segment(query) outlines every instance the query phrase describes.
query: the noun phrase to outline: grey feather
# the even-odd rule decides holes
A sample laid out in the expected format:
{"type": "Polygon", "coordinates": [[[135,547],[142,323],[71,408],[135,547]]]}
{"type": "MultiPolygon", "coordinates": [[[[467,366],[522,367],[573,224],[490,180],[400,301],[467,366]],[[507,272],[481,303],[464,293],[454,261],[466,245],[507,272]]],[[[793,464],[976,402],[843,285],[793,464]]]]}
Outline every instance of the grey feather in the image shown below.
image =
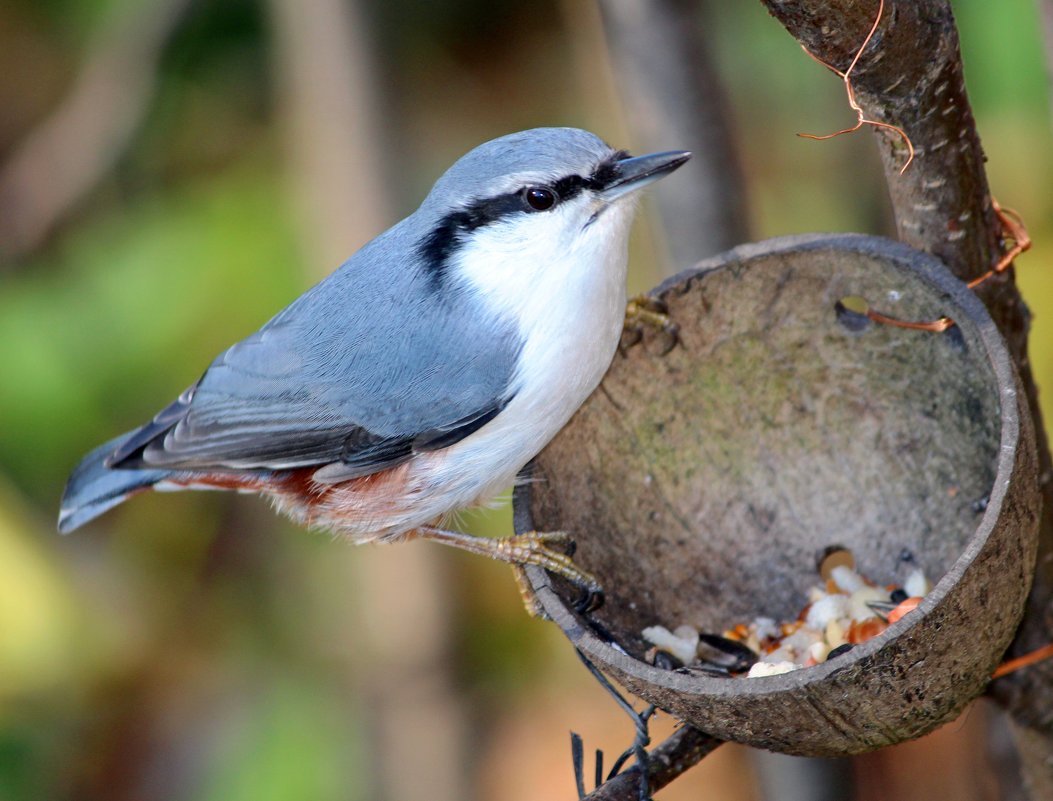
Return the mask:
{"type": "Polygon", "coordinates": [[[96,448],[79,463],[68,480],[61,503],[58,526],[61,533],[67,533],[100,515],[137,492],[148,489],[169,476],[169,472],[162,470],[130,470],[114,471],[106,468],[105,459],[120,446],[128,435],[122,435],[96,448]]]}
{"type": "Polygon", "coordinates": [[[415,213],[365,246],[334,273],[299,298],[257,332],[220,355],[192,388],[116,448],[105,463],[107,467],[186,469],[291,468],[334,463],[336,480],[376,471],[409,458],[414,451],[449,444],[492,419],[514,393],[513,381],[521,342],[513,321],[496,318],[465,285],[437,284],[419,250],[446,217],[463,209],[466,203],[509,191],[519,173],[558,179],[577,163],[586,174],[614,152],[597,137],[574,129],[534,129],[487,142],[462,158],[441,178],[415,213]]]}
{"type": "Polygon", "coordinates": [[[509,394],[519,343],[511,324],[498,320],[485,321],[486,338],[477,334],[488,313],[467,293],[437,295],[426,276],[411,265],[390,265],[389,259],[417,234],[407,220],[371,243],[325,281],[315,287],[254,334],[221,354],[191,391],[128,444],[141,449],[135,461],[131,447],[115,455],[114,463],[164,467],[289,468],[335,461],[345,455],[349,443],[362,442],[375,452],[374,469],[405,457],[390,451],[390,442],[411,439],[423,431],[442,428],[490,407],[509,394]],[[375,269],[378,262],[388,262],[388,269],[375,269]]]}

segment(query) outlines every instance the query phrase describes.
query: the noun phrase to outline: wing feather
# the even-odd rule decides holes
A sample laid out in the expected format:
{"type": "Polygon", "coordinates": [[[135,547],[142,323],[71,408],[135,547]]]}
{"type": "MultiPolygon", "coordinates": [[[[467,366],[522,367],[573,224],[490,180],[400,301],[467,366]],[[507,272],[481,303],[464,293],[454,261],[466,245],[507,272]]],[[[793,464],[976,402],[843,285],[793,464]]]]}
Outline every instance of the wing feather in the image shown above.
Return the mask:
{"type": "Polygon", "coordinates": [[[387,249],[396,249],[409,219],[368,245],[339,270],[296,301],[263,328],[217,357],[199,381],[127,439],[106,461],[112,467],[187,469],[285,469],[333,463],[334,475],[364,475],[405,461],[415,452],[447,446],[477,430],[496,415],[514,393],[513,380],[520,342],[513,324],[489,316],[477,298],[465,292],[440,292],[418,269],[403,269],[381,281],[382,271],[372,269],[387,249]]]}

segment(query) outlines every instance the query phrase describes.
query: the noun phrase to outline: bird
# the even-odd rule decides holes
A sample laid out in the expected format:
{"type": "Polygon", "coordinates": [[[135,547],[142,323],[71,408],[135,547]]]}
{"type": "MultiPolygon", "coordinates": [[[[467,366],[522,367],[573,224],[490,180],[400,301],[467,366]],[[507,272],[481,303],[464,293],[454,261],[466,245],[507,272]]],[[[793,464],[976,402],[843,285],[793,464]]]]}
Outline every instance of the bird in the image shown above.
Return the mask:
{"type": "Polygon", "coordinates": [[[371,241],[258,330],[218,355],[200,378],[148,422],[93,449],[71,472],[61,503],[57,528],[66,534],[133,496],[147,490],[224,489],[268,496],[278,510],[307,527],[331,530],[357,543],[426,538],[513,564],[523,591],[522,567],[533,563],[565,577],[588,594],[601,593],[598,582],[570,560],[568,534],[538,531],[501,538],[477,537],[442,527],[451,512],[486,502],[513,484],[521,470],[560,430],[601,381],[617,349],[626,310],[627,243],[638,190],[680,167],[692,154],[676,150],[635,157],[582,129],[553,127],[518,131],[481,144],[456,161],[437,181],[416,211],[371,241]]]}

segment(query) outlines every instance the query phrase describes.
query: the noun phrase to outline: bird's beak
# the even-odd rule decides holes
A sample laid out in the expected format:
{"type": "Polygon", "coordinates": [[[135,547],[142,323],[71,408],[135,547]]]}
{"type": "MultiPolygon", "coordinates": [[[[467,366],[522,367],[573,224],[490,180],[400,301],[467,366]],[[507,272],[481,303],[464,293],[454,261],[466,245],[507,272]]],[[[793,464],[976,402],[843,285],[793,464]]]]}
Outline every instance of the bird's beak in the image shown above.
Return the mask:
{"type": "Polygon", "coordinates": [[[615,174],[613,180],[598,193],[604,201],[611,202],[620,197],[637,190],[670,173],[682,165],[692,156],[689,151],[672,151],[622,159],[614,163],[615,174]]]}

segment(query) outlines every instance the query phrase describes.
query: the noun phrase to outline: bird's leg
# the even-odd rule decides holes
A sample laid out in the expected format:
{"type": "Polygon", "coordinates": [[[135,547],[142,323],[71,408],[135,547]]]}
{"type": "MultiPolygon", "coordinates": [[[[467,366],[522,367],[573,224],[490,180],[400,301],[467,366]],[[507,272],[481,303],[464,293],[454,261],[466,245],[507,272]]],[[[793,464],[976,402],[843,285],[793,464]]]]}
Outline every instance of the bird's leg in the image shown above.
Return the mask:
{"type": "Polygon", "coordinates": [[[524,567],[518,564],[511,565],[515,582],[520,594],[525,610],[529,616],[544,620],[549,618],[530,583],[524,567]]]}
{"type": "Polygon", "coordinates": [[[583,596],[577,607],[582,611],[590,611],[598,607],[603,601],[603,591],[598,581],[592,575],[576,566],[569,555],[553,549],[552,545],[567,547],[571,542],[569,535],[563,531],[547,532],[532,531],[509,537],[496,539],[480,537],[430,526],[421,526],[415,530],[420,538],[427,539],[511,564],[515,570],[517,582],[527,611],[535,616],[541,612],[539,603],[527,581],[523,568],[528,565],[536,565],[554,574],[560,575],[582,590],[583,596]]]}
{"type": "Polygon", "coordinates": [[[641,294],[630,299],[627,304],[623,324],[622,348],[626,348],[638,343],[642,337],[644,327],[661,332],[668,344],[663,353],[672,349],[678,341],[679,327],[669,316],[666,304],[657,298],[641,294]]]}

